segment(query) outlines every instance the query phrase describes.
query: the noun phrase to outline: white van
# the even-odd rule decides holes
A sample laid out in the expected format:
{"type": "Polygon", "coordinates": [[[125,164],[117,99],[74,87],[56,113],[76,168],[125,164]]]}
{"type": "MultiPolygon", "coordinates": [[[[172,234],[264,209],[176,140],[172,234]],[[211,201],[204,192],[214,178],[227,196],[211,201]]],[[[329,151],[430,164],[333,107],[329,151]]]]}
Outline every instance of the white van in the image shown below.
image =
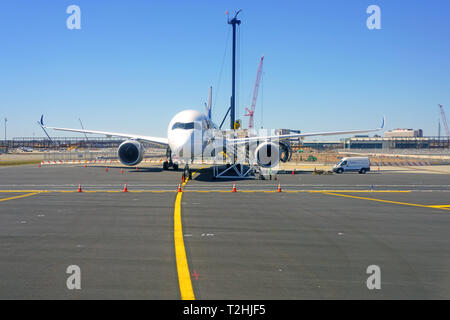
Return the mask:
{"type": "Polygon", "coordinates": [[[337,173],[350,172],[358,172],[361,174],[363,174],[370,170],[370,161],[368,157],[347,157],[349,158],[344,158],[340,161],[333,167],[333,171],[337,173]]]}

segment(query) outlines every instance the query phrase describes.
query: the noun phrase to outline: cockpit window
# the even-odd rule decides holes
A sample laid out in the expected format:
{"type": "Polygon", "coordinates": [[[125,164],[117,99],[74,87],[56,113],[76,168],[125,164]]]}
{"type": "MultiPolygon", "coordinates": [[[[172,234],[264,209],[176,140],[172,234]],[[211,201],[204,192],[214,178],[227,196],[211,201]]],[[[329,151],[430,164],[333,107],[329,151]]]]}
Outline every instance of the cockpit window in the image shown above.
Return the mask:
{"type": "Polygon", "coordinates": [[[190,129],[194,129],[194,122],[186,123],[182,123],[178,122],[173,125],[172,130],[177,129],[182,129],[186,130],[190,129]]]}

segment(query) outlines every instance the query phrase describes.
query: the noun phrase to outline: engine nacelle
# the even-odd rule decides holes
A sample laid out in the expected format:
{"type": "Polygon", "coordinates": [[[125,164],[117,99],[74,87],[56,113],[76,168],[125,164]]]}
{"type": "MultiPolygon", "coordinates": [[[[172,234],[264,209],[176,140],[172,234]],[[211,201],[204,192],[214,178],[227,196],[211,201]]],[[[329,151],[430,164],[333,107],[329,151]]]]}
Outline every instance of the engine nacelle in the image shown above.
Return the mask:
{"type": "Polygon", "coordinates": [[[120,145],[118,149],[118,157],[121,163],[125,165],[132,166],[139,164],[143,160],[144,154],[144,148],[142,144],[137,141],[133,140],[127,140],[120,145]]]}
{"type": "Polygon", "coordinates": [[[278,165],[280,158],[280,147],[276,144],[272,142],[264,142],[257,147],[255,151],[255,157],[258,165],[264,168],[272,168],[278,165]]]}

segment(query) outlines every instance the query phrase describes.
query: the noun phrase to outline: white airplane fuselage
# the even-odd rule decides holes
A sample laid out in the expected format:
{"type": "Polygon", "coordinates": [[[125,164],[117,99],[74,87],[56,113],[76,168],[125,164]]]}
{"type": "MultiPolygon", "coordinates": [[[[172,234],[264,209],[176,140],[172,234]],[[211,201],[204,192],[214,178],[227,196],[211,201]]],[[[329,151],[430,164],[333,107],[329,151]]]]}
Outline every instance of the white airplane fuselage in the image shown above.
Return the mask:
{"type": "Polygon", "coordinates": [[[172,152],[172,155],[187,161],[194,157],[201,156],[204,149],[208,143],[212,141],[212,138],[220,133],[220,131],[214,123],[204,114],[195,110],[184,110],[175,115],[169,123],[167,136],[168,138],[168,144],[172,152]]]}

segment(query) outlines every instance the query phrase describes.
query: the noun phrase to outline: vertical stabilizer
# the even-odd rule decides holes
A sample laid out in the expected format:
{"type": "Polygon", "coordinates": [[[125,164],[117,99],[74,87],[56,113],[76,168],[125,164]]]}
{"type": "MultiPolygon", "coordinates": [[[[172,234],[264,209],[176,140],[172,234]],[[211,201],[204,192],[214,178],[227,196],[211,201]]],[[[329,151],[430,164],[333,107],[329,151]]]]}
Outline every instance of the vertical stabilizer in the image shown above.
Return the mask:
{"type": "Polygon", "coordinates": [[[209,91],[208,104],[206,110],[207,108],[207,116],[211,121],[211,115],[212,99],[212,87],[210,87],[209,91]]]}

